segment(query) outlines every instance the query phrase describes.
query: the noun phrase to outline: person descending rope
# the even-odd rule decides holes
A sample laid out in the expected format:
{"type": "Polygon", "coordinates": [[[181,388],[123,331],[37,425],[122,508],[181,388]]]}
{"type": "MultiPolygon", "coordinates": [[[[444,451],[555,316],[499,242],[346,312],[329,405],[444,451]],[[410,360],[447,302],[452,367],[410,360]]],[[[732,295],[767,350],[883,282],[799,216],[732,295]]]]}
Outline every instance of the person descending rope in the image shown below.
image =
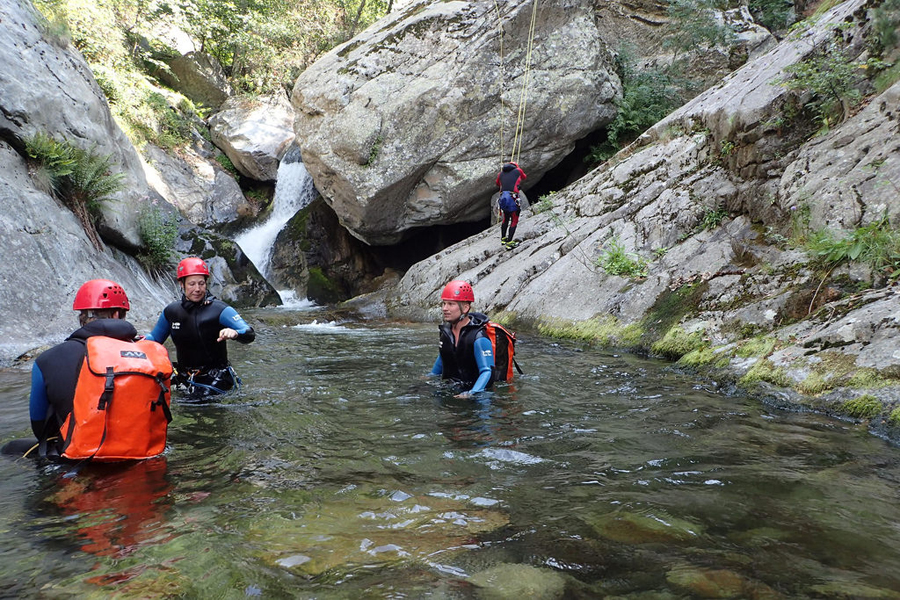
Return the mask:
{"type": "Polygon", "coordinates": [[[519,185],[527,176],[521,168],[514,162],[505,163],[495,180],[501,191],[498,206],[502,213],[501,230],[501,243],[509,248],[519,244],[514,239],[521,209],[519,198],[519,185]],[[507,228],[509,232],[507,237],[507,228]]]}

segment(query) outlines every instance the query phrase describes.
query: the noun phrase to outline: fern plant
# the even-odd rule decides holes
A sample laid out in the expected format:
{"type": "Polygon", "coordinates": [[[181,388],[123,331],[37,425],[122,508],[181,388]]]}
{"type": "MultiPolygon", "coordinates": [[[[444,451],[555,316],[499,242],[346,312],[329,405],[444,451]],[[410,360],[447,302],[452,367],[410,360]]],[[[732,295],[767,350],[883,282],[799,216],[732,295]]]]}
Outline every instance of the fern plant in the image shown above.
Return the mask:
{"type": "Polygon", "coordinates": [[[112,173],[113,166],[110,155],[102,155],[95,153],[94,149],[85,150],[65,141],[60,142],[42,132],[26,140],[26,153],[39,165],[35,172],[38,178],[46,180],[50,191],[68,208],[75,214],[95,248],[99,250],[102,246],[96,226],[101,214],[101,203],[117,192],[123,189],[123,173],[112,173]]]}

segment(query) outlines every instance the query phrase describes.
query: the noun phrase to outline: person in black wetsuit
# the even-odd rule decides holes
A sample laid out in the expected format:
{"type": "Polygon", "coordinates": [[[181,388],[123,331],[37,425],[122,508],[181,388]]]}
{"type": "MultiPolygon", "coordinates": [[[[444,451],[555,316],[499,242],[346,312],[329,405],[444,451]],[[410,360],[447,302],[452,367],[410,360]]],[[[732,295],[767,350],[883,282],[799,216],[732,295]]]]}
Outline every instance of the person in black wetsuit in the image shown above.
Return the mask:
{"type": "Polygon", "coordinates": [[[502,213],[501,232],[501,244],[511,244],[515,242],[514,238],[520,214],[519,196],[519,184],[527,177],[524,171],[515,163],[511,162],[503,165],[496,179],[496,184],[500,188],[501,194],[498,205],[502,213]],[[507,227],[509,227],[509,234],[507,238],[507,227]]]}
{"type": "Polygon", "coordinates": [[[494,366],[493,347],[490,340],[485,335],[483,327],[488,320],[487,316],[481,313],[471,311],[471,305],[474,301],[474,292],[470,284],[464,281],[450,281],[442,291],[441,302],[443,322],[439,327],[440,335],[440,350],[430,374],[455,381],[467,390],[457,395],[458,398],[466,398],[490,388],[494,380],[494,366]]]}
{"type": "MultiPolygon", "coordinates": [[[[85,358],[85,344],[87,339],[96,336],[103,336],[125,341],[134,341],[138,334],[133,325],[124,319],[130,306],[125,290],[117,283],[104,279],[95,279],[87,282],[80,287],[73,303],[73,309],[79,311],[80,328],[74,332],[63,342],[47,350],[37,357],[33,365],[29,410],[32,430],[39,444],[44,444],[43,453],[52,458],[59,456],[60,428],[73,409],[73,403],[80,372],[85,358]]],[[[3,447],[2,454],[24,455],[36,445],[33,440],[22,439],[13,441],[3,447]]]]}
{"type": "Polygon", "coordinates": [[[228,361],[226,340],[235,340],[242,343],[251,343],[255,338],[255,332],[234,309],[216,298],[206,289],[210,270],[202,259],[195,257],[182,259],[178,266],[176,275],[183,292],[181,300],[171,303],[164,309],[152,331],[145,338],[162,344],[171,334],[177,353],[176,368],[177,373],[171,381],[186,386],[189,396],[204,396],[229,392],[239,381],[228,361]]]}

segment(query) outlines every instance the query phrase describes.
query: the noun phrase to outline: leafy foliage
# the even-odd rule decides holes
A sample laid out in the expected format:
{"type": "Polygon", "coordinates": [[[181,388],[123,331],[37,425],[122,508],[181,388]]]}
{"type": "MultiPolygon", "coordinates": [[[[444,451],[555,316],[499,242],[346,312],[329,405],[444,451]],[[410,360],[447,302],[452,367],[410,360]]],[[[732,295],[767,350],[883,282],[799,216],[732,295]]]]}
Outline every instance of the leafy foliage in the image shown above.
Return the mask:
{"type": "Polygon", "coordinates": [[[859,86],[864,77],[862,65],[853,61],[834,39],[817,49],[806,59],[785,68],[792,76],[778,83],[788,89],[813,94],[809,105],[815,112],[822,127],[828,129],[835,120],[844,121],[850,114],[851,108],[860,102],[861,96],[859,86]]]}
{"type": "Polygon", "coordinates": [[[794,8],[794,2],[791,0],[749,0],[748,6],[756,22],[772,32],[780,32],[786,30],[796,19],[796,14],[794,8]]]}
{"type": "Polygon", "coordinates": [[[165,269],[171,259],[178,228],[176,215],[165,215],[156,203],[148,203],[143,206],[138,221],[141,239],[146,247],[146,251],[139,255],[139,259],[148,269],[157,270],[165,269]]]}
{"type": "Polygon", "coordinates": [[[816,261],[826,268],[830,268],[846,262],[855,261],[864,263],[877,272],[888,272],[893,276],[900,274],[900,232],[892,228],[886,216],[878,221],[857,229],[842,238],[828,229],[811,233],[806,243],[806,247],[816,261]]]}
{"type": "Polygon", "coordinates": [[[669,35],[664,42],[664,46],[671,47],[679,51],[701,50],[731,43],[734,38],[734,32],[720,18],[721,11],[727,8],[727,3],[720,0],[669,0],[667,11],[670,20],[669,35]]]}
{"type": "Polygon", "coordinates": [[[608,159],[620,149],[623,142],[631,141],[683,103],[682,83],[665,69],[656,67],[639,68],[633,50],[624,46],[619,52],[617,58],[617,68],[623,87],[623,97],[616,101],[617,111],[615,118],[607,127],[607,142],[592,148],[592,153],[584,160],[591,163],[597,163],[608,159]]]}
{"type": "Polygon", "coordinates": [[[42,175],[49,183],[51,190],[78,218],[90,240],[99,250],[102,246],[95,226],[100,218],[101,203],[123,188],[123,173],[112,173],[112,164],[110,155],[99,155],[92,150],[84,150],[66,141],[60,142],[45,134],[39,133],[26,140],[26,153],[37,162],[42,175]]]}
{"type": "Polygon", "coordinates": [[[597,261],[598,266],[611,275],[639,278],[648,276],[648,261],[640,256],[627,252],[618,238],[613,238],[604,252],[597,261]]]}

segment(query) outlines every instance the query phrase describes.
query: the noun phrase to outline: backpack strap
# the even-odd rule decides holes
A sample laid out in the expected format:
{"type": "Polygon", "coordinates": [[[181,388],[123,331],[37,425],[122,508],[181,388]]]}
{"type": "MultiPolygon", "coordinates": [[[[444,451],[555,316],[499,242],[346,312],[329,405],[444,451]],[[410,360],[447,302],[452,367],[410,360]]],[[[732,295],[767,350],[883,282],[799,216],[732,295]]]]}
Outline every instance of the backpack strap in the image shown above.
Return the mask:
{"type": "Polygon", "coordinates": [[[163,373],[159,372],[155,377],[155,380],[160,387],[161,388],[159,397],[151,405],[151,411],[155,411],[158,404],[161,408],[167,421],[170,424],[173,418],[169,405],[166,401],[165,394],[169,391],[165,384],[165,377],[163,373]]]}

